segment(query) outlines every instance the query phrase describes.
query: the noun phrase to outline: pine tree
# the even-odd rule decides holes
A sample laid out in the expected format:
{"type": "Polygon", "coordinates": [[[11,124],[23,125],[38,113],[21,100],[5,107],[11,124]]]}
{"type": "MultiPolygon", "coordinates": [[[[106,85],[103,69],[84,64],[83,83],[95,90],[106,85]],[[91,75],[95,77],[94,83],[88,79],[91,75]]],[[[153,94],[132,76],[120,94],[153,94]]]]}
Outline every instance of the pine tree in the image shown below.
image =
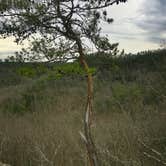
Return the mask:
{"type": "Polygon", "coordinates": [[[89,71],[89,67],[85,59],[85,55],[84,51],[87,40],[93,43],[96,48],[101,51],[106,51],[114,49],[107,38],[100,35],[101,29],[100,24],[101,20],[109,23],[113,22],[113,19],[107,17],[107,12],[106,8],[114,4],[118,4],[121,2],[126,2],[126,0],[1,0],[0,3],[0,33],[2,37],[15,36],[15,42],[20,43],[26,39],[33,39],[31,50],[34,54],[28,56],[33,60],[43,58],[43,54],[47,60],[52,61],[61,58],[68,58],[77,55],[81,65],[82,65],[88,75],[87,80],[88,89],[87,100],[86,112],[84,122],[84,134],[80,133],[85,142],[89,159],[90,166],[95,166],[99,165],[99,161],[97,155],[96,148],[93,141],[91,134],[92,99],[93,91],[92,75],[89,71]]]}

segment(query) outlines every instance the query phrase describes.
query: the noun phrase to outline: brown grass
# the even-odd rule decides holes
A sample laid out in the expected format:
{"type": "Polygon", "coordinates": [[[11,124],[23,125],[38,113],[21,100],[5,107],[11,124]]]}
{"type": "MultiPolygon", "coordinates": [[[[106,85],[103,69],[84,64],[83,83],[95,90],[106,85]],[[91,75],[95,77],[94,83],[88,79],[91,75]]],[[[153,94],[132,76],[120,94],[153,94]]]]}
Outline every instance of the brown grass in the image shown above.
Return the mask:
{"type": "MultiPolygon", "coordinates": [[[[80,82],[79,85],[75,86],[65,85],[67,86],[48,86],[42,89],[34,89],[33,85],[29,85],[21,88],[17,87],[10,87],[10,92],[7,96],[7,91],[3,91],[6,95],[5,100],[2,94],[0,100],[5,104],[10,97],[11,101],[13,98],[20,99],[16,102],[22,102],[21,95],[30,93],[35,96],[34,100],[29,112],[22,114],[7,114],[1,113],[0,118],[0,161],[11,164],[13,166],[83,166],[87,165],[86,149],[80,137],[79,132],[83,130],[83,123],[82,119],[84,112],[86,93],[82,87],[86,86],[80,82]]],[[[165,158],[166,136],[165,127],[166,123],[166,119],[157,111],[153,108],[160,109],[156,106],[144,106],[142,103],[142,96],[134,96],[135,102],[131,96],[132,95],[125,94],[128,100],[124,103],[118,95],[116,99],[113,96],[112,90],[108,84],[102,87],[96,86],[96,91],[94,99],[94,112],[93,135],[94,136],[102,166],[131,166],[161,166],[161,164],[143,155],[146,150],[143,146],[139,144],[138,139],[160,152],[165,158]],[[113,99],[114,103],[108,104],[108,101],[112,101],[113,99]]],[[[123,89],[120,89],[120,94],[124,94],[123,89]]]]}

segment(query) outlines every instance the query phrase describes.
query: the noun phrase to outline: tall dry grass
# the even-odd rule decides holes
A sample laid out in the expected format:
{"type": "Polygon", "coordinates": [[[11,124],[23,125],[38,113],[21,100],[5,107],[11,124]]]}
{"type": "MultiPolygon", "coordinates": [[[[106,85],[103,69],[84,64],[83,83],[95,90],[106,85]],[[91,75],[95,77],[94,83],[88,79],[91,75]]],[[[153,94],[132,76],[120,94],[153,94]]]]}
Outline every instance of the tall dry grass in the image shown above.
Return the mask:
{"type": "MultiPolygon", "coordinates": [[[[51,166],[55,165],[62,166],[83,166],[87,165],[86,150],[78,132],[83,130],[83,123],[82,118],[84,113],[85,99],[86,98],[85,85],[82,81],[78,82],[73,81],[66,84],[61,81],[57,81],[50,85],[46,84],[39,86],[38,82],[27,84],[23,86],[12,87],[8,88],[13,92],[8,94],[4,89],[6,98],[1,97],[3,104],[1,108],[0,123],[0,161],[11,164],[13,166],[51,166]],[[13,113],[12,109],[25,109],[23,113],[13,113]],[[9,109],[12,113],[6,112],[3,109],[9,109]],[[28,102],[30,107],[25,107],[28,102]]],[[[95,138],[99,157],[103,166],[119,166],[123,165],[140,166],[161,166],[161,164],[153,159],[148,158],[143,154],[148,150],[138,142],[141,141],[145,143],[151,148],[153,148],[162,154],[164,160],[166,156],[165,146],[166,148],[166,134],[165,129],[166,121],[166,117],[160,114],[160,110],[165,108],[159,106],[145,105],[141,91],[137,85],[133,84],[128,85],[115,83],[110,87],[110,82],[99,82],[95,85],[94,112],[93,135],[95,138]]]]}

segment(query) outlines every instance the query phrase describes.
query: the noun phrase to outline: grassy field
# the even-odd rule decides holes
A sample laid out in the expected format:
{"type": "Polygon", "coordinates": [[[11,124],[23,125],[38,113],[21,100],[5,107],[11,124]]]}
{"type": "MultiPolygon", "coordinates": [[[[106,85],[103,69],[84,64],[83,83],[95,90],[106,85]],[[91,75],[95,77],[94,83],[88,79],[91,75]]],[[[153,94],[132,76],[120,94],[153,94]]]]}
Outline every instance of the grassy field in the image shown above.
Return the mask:
{"type": "MultiPolygon", "coordinates": [[[[71,70],[70,64],[62,68],[57,69],[57,65],[47,66],[46,67],[42,64],[26,64],[0,63],[0,161],[16,166],[87,166],[87,161],[86,150],[84,144],[80,138],[79,131],[83,131],[83,118],[86,101],[86,77],[84,74],[80,75],[79,70],[75,71],[71,70]],[[70,74],[65,72],[70,69],[70,74]]],[[[100,161],[102,166],[162,166],[166,161],[166,62],[166,50],[158,50],[151,52],[143,52],[136,55],[127,55],[124,57],[112,58],[107,55],[87,56],[88,64],[95,68],[94,77],[94,116],[92,129],[100,161]]]]}

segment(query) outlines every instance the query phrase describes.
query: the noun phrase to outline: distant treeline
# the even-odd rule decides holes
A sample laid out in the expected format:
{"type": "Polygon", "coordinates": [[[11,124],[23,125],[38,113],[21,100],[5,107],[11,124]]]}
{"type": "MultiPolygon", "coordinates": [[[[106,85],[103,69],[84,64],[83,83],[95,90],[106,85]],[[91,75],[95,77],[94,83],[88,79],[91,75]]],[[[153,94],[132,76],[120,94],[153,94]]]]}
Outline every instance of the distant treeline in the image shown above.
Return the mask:
{"type": "MultiPolygon", "coordinates": [[[[146,51],[135,54],[126,54],[122,56],[114,57],[109,54],[104,53],[100,53],[90,54],[86,56],[87,62],[91,68],[91,72],[95,75],[101,79],[106,79],[126,81],[135,81],[139,75],[146,75],[147,72],[154,72],[166,73],[166,49],[159,49],[152,51],[146,51]]],[[[72,78],[74,78],[73,75],[83,74],[83,72],[79,66],[77,61],[71,63],[43,63],[45,62],[39,63],[36,62],[32,63],[10,62],[0,62],[0,86],[4,85],[8,85],[17,84],[23,79],[22,76],[26,77],[35,78],[42,76],[44,74],[49,74],[53,78],[60,77],[64,75],[72,75],[72,78]]]]}
{"type": "Polygon", "coordinates": [[[108,54],[98,53],[94,54],[90,54],[87,58],[88,61],[90,66],[100,67],[98,68],[101,70],[109,69],[112,65],[117,65],[122,68],[127,68],[131,70],[140,70],[144,69],[155,70],[160,70],[162,65],[162,67],[164,67],[166,63],[166,49],[157,49],[159,50],[149,51],[143,51],[136,54],[129,53],[122,56],[116,57],[112,57],[112,56],[108,54]]]}

